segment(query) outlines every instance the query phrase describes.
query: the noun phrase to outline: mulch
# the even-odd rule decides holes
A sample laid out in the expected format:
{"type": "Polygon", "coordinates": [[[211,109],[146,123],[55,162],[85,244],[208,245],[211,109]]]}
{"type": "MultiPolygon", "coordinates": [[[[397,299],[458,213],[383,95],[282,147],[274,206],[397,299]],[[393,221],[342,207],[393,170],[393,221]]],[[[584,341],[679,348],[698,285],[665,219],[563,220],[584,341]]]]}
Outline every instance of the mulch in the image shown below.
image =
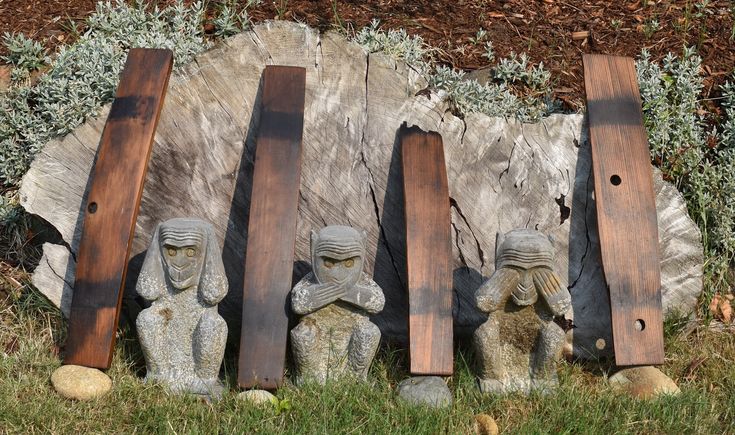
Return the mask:
{"type": "MultiPolygon", "coordinates": [[[[556,97],[564,101],[570,109],[580,109],[584,100],[581,54],[591,52],[636,57],[646,47],[657,61],[670,52],[681,54],[683,46],[695,46],[703,60],[705,79],[705,96],[714,99],[719,95],[718,88],[735,69],[735,4],[728,0],[711,0],[705,9],[699,8],[694,0],[674,1],[655,0],[617,1],[589,0],[583,1],[565,0],[418,0],[414,1],[382,0],[266,0],[250,14],[256,22],[268,19],[283,19],[303,22],[324,31],[335,28],[359,29],[379,18],[382,28],[405,28],[409,34],[421,36],[428,44],[437,48],[435,56],[439,62],[468,71],[487,67],[483,44],[475,44],[470,41],[482,27],[495,47],[496,57],[525,52],[534,63],[542,62],[552,73],[556,97]]],[[[0,29],[11,32],[22,32],[52,49],[74,37],[74,29],[83,30],[83,18],[94,10],[95,0],[0,0],[0,29]]],[[[222,1],[209,1],[210,15],[214,14],[222,1]]],[[[717,111],[716,103],[711,103],[711,110],[717,111]]]]}

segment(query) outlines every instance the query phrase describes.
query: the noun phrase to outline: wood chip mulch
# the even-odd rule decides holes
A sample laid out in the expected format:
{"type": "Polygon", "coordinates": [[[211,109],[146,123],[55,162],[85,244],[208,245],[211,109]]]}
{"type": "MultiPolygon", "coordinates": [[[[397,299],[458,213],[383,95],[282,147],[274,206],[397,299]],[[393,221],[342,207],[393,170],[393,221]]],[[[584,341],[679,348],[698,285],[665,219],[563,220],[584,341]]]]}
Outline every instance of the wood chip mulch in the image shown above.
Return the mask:
{"type": "MultiPolygon", "coordinates": [[[[487,67],[483,43],[476,44],[471,41],[479,29],[485,29],[495,48],[496,57],[506,56],[511,52],[525,52],[534,63],[542,62],[551,70],[556,96],[567,103],[570,108],[580,108],[584,100],[581,54],[592,52],[637,57],[643,48],[648,49],[655,60],[661,60],[669,51],[680,55],[684,46],[695,46],[703,60],[705,79],[705,95],[716,100],[718,88],[735,69],[735,3],[729,0],[711,0],[701,7],[702,1],[629,0],[625,1],[593,0],[578,1],[570,0],[423,0],[411,1],[389,0],[266,0],[250,13],[255,22],[273,18],[300,21],[322,30],[337,28],[359,29],[369,24],[372,19],[380,19],[382,28],[405,28],[409,34],[422,36],[428,44],[438,48],[436,56],[441,63],[468,70],[487,67]]],[[[0,31],[22,32],[51,49],[74,38],[75,31],[83,30],[85,17],[94,11],[95,0],[0,0],[0,31]]],[[[208,9],[212,16],[223,1],[208,2],[208,9]]],[[[159,5],[172,2],[164,0],[159,5]]]]}

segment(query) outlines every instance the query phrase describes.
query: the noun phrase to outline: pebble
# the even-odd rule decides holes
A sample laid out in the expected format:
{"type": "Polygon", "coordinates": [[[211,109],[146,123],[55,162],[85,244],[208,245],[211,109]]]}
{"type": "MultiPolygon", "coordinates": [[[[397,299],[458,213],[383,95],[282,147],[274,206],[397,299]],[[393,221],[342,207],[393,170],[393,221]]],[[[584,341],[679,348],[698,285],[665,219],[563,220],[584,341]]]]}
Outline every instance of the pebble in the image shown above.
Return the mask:
{"type": "Polygon", "coordinates": [[[666,375],[658,369],[652,366],[641,366],[622,369],[609,378],[609,383],[615,388],[624,391],[634,397],[645,399],[655,397],[661,395],[677,395],[681,393],[679,387],[666,375]]]}
{"type": "Polygon", "coordinates": [[[475,416],[475,421],[476,423],[475,428],[477,435],[499,435],[499,429],[497,424],[495,420],[490,416],[486,414],[480,414],[475,416]]]}
{"type": "Polygon", "coordinates": [[[62,396],[69,399],[85,401],[103,396],[111,390],[112,382],[108,375],[97,369],[73,365],[63,365],[54,371],[51,377],[51,382],[55,390],[62,396]]]}
{"type": "Polygon", "coordinates": [[[248,390],[242,392],[238,394],[237,398],[240,400],[246,401],[259,406],[267,405],[271,405],[277,402],[277,398],[271,393],[265,390],[248,390]]]}
{"type": "Polygon", "coordinates": [[[423,376],[419,377],[414,377],[406,379],[399,384],[397,388],[398,397],[411,404],[427,406],[435,408],[449,407],[452,403],[452,395],[448,387],[442,378],[434,376],[423,376]]]}

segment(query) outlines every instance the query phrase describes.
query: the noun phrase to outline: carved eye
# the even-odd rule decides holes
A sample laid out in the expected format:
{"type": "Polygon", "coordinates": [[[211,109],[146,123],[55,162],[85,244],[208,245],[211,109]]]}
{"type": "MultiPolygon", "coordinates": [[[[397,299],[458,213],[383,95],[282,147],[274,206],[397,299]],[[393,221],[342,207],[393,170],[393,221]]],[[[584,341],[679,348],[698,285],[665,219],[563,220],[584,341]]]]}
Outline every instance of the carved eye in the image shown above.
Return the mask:
{"type": "Polygon", "coordinates": [[[168,248],[167,251],[168,255],[173,257],[174,256],[176,255],[176,249],[172,248],[168,248]]]}
{"type": "Polygon", "coordinates": [[[187,257],[193,257],[196,253],[195,249],[193,248],[188,248],[187,247],[186,252],[187,257]]]}
{"type": "Polygon", "coordinates": [[[349,268],[353,267],[354,263],[354,259],[352,258],[348,259],[344,262],[345,267],[349,268]]]}
{"type": "Polygon", "coordinates": [[[324,259],[324,266],[328,268],[332,268],[334,265],[335,264],[333,260],[328,259],[324,259]]]}

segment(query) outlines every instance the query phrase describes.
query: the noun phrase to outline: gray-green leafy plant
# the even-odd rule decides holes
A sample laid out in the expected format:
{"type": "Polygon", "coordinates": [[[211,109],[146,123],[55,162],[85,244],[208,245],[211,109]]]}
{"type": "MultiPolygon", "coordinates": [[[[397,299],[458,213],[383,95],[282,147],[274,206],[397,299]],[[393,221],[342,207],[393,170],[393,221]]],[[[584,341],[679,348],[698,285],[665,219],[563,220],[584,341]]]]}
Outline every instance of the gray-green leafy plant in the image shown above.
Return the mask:
{"type": "Polygon", "coordinates": [[[0,57],[5,62],[14,66],[15,68],[28,71],[38,69],[46,63],[46,52],[42,45],[37,41],[32,40],[21,33],[17,34],[13,34],[5,32],[2,37],[2,43],[6,48],[8,54],[0,57]]]}
{"type": "Polygon", "coordinates": [[[249,15],[249,9],[253,7],[261,4],[261,0],[248,0],[239,12],[237,12],[238,4],[237,0],[229,0],[221,5],[218,16],[214,18],[213,23],[215,27],[215,35],[218,37],[225,37],[233,35],[250,28],[252,24],[249,15]]]}
{"type": "Polygon", "coordinates": [[[719,129],[708,127],[700,98],[703,87],[703,77],[701,71],[701,59],[693,48],[687,48],[680,59],[669,53],[660,65],[652,61],[649,53],[644,50],[637,64],[638,78],[642,98],[645,124],[648,134],[653,162],[660,167],[667,179],[673,182],[685,197],[689,213],[701,229],[705,253],[705,277],[706,299],[717,291],[723,292],[729,290],[728,271],[735,259],[735,163],[735,87],[730,83],[724,84],[722,105],[725,119],[719,129]]]}
{"type": "MultiPolygon", "coordinates": [[[[519,56],[513,53],[507,58],[501,59],[497,65],[491,69],[491,82],[483,84],[473,79],[466,79],[466,72],[443,66],[432,67],[431,51],[420,36],[409,36],[404,29],[382,31],[379,27],[379,22],[375,19],[371,24],[357,33],[354,39],[368,52],[382,52],[397,60],[401,60],[426,77],[430,86],[444,95],[458,114],[483,113],[490,116],[513,117],[525,121],[536,121],[552,112],[556,107],[551,100],[550,73],[541,65],[531,66],[525,53],[519,56]]],[[[487,60],[493,61],[495,56],[491,40],[485,42],[487,60]]],[[[478,42],[487,36],[479,31],[475,38],[478,42]]]]}
{"type": "MultiPolygon", "coordinates": [[[[132,47],[168,48],[174,51],[176,65],[186,64],[197,53],[207,48],[210,44],[203,36],[204,5],[199,1],[187,6],[181,0],[161,10],[138,0],[133,6],[123,2],[99,2],[96,10],[86,21],[87,29],[73,45],[62,46],[56,54],[47,73],[42,75],[34,87],[26,83],[10,88],[0,98],[0,185],[3,193],[0,205],[0,225],[4,228],[23,228],[24,213],[20,213],[16,195],[18,185],[34,157],[49,140],[67,134],[91,116],[95,115],[102,106],[112,100],[127,51],[132,47]]],[[[43,50],[39,44],[21,36],[5,36],[4,41],[8,49],[8,59],[18,72],[41,66],[43,50]]],[[[3,237],[2,254],[19,250],[16,237],[3,237]]]]}

